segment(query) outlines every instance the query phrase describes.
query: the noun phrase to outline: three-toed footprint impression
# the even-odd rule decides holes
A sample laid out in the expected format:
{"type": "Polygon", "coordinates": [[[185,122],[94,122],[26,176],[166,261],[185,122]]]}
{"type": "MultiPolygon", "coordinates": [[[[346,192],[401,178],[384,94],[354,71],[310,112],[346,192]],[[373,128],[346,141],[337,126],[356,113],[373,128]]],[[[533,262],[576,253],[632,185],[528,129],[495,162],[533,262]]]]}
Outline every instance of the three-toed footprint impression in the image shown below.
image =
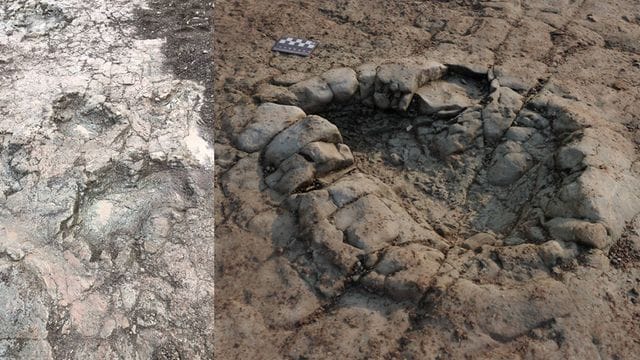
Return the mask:
{"type": "Polygon", "coordinates": [[[354,282],[373,292],[401,300],[419,301],[445,268],[446,254],[453,244],[479,253],[484,245],[516,250],[522,247],[536,247],[543,262],[549,266],[573,258],[588,248],[607,248],[619,238],[627,221],[640,211],[639,184],[628,156],[632,144],[606,127],[587,105],[544,87],[523,94],[501,84],[491,70],[415,59],[363,64],[357,68],[338,68],[304,78],[282,75],[257,89],[255,96],[259,103],[237,110],[235,144],[241,151],[260,154],[259,166],[264,188],[283,209],[282,220],[296,226],[295,236],[274,236],[274,246],[282,249],[302,278],[329,299],[354,282]]]}

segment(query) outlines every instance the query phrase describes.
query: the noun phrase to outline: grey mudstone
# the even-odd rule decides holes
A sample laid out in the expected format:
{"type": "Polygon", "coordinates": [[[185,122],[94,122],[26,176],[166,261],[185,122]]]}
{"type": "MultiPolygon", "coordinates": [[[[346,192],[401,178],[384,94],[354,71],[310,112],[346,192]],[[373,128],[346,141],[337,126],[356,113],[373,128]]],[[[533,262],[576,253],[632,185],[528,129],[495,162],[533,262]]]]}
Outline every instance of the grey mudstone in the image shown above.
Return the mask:
{"type": "Polygon", "coordinates": [[[297,96],[286,87],[272,85],[270,84],[261,84],[256,90],[255,97],[261,102],[271,102],[280,104],[291,105],[295,105],[298,100],[297,96]]]}
{"type": "Polygon", "coordinates": [[[336,212],[333,217],[337,228],[346,233],[346,241],[351,245],[368,253],[378,250],[386,246],[393,240],[398,237],[400,231],[393,212],[375,195],[367,195],[352,203],[347,205],[336,212]]]}
{"type": "Polygon", "coordinates": [[[468,110],[457,117],[457,122],[447,128],[448,129],[436,138],[434,143],[439,156],[445,158],[453,154],[462,152],[472,145],[480,134],[482,126],[481,115],[480,111],[474,110],[468,110]]]}
{"type": "Polygon", "coordinates": [[[337,207],[342,207],[365,195],[378,192],[379,188],[378,184],[363,174],[355,173],[339,180],[333,184],[328,190],[332,200],[337,207]]]}
{"type": "Polygon", "coordinates": [[[518,180],[526,171],[530,166],[532,160],[530,155],[526,153],[509,153],[499,158],[490,169],[488,175],[489,182],[495,185],[504,186],[511,184],[518,180]]]}
{"type": "Polygon", "coordinates": [[[479,284],[467,279],[461,279],[453,284],[447,291],[446,299],[439,303],[447,311],[453,311],[458,308],[463,313],[462,318],[466,321],[471,321],[495,339],[514,339],[540,326],[541,319],[550,319],[559,318],[566,314],[573,314],[576,310],[576,305],[570,301],[568,292],[562,283],[551,279],[545,278],[537,282],[527,283],[521,286],[507,287],[494,284],[479,284]],[[540,294],[544,288],[545,294],[555,294],[552,296],[542,296],[540,294]]]}
{"type": "Polygon", "coordinates": [[[313,180],[315,176],[315,169],[312,163],[308,161],[302,156],[298,154],[295,154],[283,162],[275,172],[266,177],[265,181],[269,187],[283,194],[290,194],[302,186],[310,184],[313,180]]]}
{"type": "Polygon", "coordinates": [[[311,142],[301,149],[300,154],[312,159],[316,169],[316,176],[322,176],[331,172],[351,166],[354,162],[353,156],[348,146],[344,144],[338,144],[322,142],[311,142]]]}
{"type": "Polygon", "coordinates": [[[430,286],[433,278],[437,273],[445,256],[441,252],[420,244],[411,244],[404,247],[391,247],[376,264],[374,270],[362,279],[362,283],[368,288],[385,293],[395,300],[404,301],[419,301],[430,286]]]}
{"type": "Polygon", "coordinates": [[[287,201],[286,207],[298,212],[298,222],[300,226],[312,228],[315,224],[327,219],[330,215],[334,213],[338,208],[332,201],[327,190],[322,189],[300,194],[294,195],[287,201]]]}
{"type": "Polygon", "coordinates": [[[574,165],[580,158],[578,152],[583,152],[584,158],[578,163],[584,165],[571,181],[567,180],[545,206],[545,215],[550,218],[557,217],[563,217],[585,219],[589,221],[603,223],[607,228],[612,239],[617,239],[624,230],[626,221],[632,219],[640,210],[640,181],[630,170],[632,162],[628,154],[634,154],[634,145],[627,139],[603,127],[584,128],[582,138],[567,146],[574,148],[577,152],[566,150],[556,165],[566,167],[574,165]]]}
{"type": "Polygon", "coordinates": [[[573,258],[577,255],[577,250],[576,246],[571,243],[561,243],[555,240],[551,240],[546,242],[545,242],[538,247],[539,251],[539,256],[546,266],[551,267],[555,266],[559,261],[561,261],[573,258]]]}
{"type": "Polygon", "coordinates": [[[523,109],[518,115],[515,121],[519,126],[528,127],[539,129],[543,129],[549,127],[549,120],[544,117],[538,113],[527,109],[523,109]]]}
{"type": "Polygon", "coordinates": [[[493,68],[493,70],[496,77],[502,86],[505,86],[517,91],[525,92],[535,86],[537,80],[535,75],[535,71],[530,71],[533,69],[518,69],[517,72],[511,69],[507,69],[503,66],[497,66],[493,68]]]}
{"type": "Polygon", "coordinates": [[[490,143],[494,143],[498,141],[513,122],[521,108],[523,104],[523,97],[511,89],[504,87],[500,87],[491,95],[492,100],[482,111],[484,126],[484,135],[486,140],[490,143]]]}
{"type": "Polygon", "coordinates": [[[274,294],[285,299],[290,299],[287,305],[274,309],[270,301],[265,301],[261,302],[256,306],[260,311],[265,322],[264,323],[270,326],[292,326],[308,316],[316,310],[320,305],[318,300],[306,282],[300,277],[296,271],[287,260],[281,257],[274,257],[261,264],[248,284],[252,295],[258,298],[264,298],[274,294]],[[259,284],[264,286],[254,286],[259,284]]]}
{"type": "Polygon", "coordinates": [[[540,243],[546,239],[546,237],[542,228],[538,226],[530,226],[525,229],[525,234],[528,240],[534,242],[540,243]]]}
{"type": "Polygon", "coordinates": [[[314,77],[309,79],[299,82],[288,88],[294,94],[297,99],[297,104],[306,111],[316,111],[320,110],[333,101],[334,94],[326,81],[319,77],[314,77]]]}
{"type": "Polygon", "coordinates": [[[267,165],[273,166],[277,166],[286,159],[298,152],[306,145],[312,142],[320,141],[332,143],[342,143],[342,138],[337,127],[322,117],[312,115],[304,118],[278,134],[273,139],[266,148],[264,156],[267,165]]]}
{"type": "Polygon", "coordinates": [[[558,150],[557,154],[555,159],[557,167],[562,170],[567,170],[572,169],[579,165],[583,160],[585,156],[584,152],[578,148],[574,146],[564,146],[558,150]]]}
{"type": "Polygon", "coordinates": [[[515,236],[509,236],[503,240],[503,243],[508,246],[520,245],[526,242],[525,239],[515,236]]]}
{"type": "Polygon", "coordinates": [[[358,256],[363,254],[363,251],[348,244],[343,241],[344,236],[342,231],[336,229],[327,219],[323,219],[309,228],[311,241],[315,244],[326,250],[332,263],[339,267],[343,272],[350,272],[358,262],[358,256]]]}
{"type": "Polygon", "coordinates": [[[486,233],[478,233],[466,239],[462,244],[462,247],[471,250],[475,250],[480,248],[484,245],[488,245],[492,246],[496,244],[497,240],[493,235],[486,233]]]}
{"type": "MultiPolygon", "coordinates": [[[[574,100],[569,97],[564,97],[552,92],[553,90],[545,90],[532,99],[527,105],[549,119],[552,119],[551,126],[555,134],[560,135],[591,127],[601,121],[599,114],[591,107],[583,103],[574,100]]],[[[554,89],[560,93],[560,89],[554,89]]]]}
{"type": "Polygon", "coordinates": [[[433,62],[408,62],[383,64],[378,69],[375,85],[374,101],[376,106],[383,109],[391,108],[406,111],[417,89],[425,84],[429,81],[441,78],[446,71],[446,67],[441,64],[433,62]]]}
{"type": "Polygon", "coordinates": [[[368,63],[360,66],[356,69],[357,73],[357,79],[359,83],[359,97],[362,99],[372,96],[374,92],[374,88],[377,71],[377,64],[368,63]]]}
{"type": "Polygon", "coordinates": [[[373,94],[373,101],[374,99],[375,106],[381,109],[388,109],[390,108],[392,103],[391,100],[386,94],[377,92],[373,94]]]}
{"type": "Polygon", "coordinates": [[[483,79],[487,77],[489,69],[485,66],[476,64],[468,63],[444,63],[448,68],[460,74],[474,78],[483,79]]]}
{"type": "Polygon", "coordinates": [[[300,108],[292,106],[280,105],[272,103],[263,103],[255,111],[253,122],[248,125],[236,139],[236,144],[240,150],[248,152],[254,152],[259,150],[268,144],[274,136],[292,124],[306,116],[306,114],[300,108]]]}
{"type": "Polygon", "coordinates": [[[407,63],[393,63],[381,65],[378,70],[376,82],[376,91],[385,87],[393,92],[410,93],[414,93],[421,86],[427,82],[433,80],[438,79],[443,76],[447,68],[443,65],[435,62],[417,63],[407,63]]]}
{"type": "Polygon", "coordinates": [[[510,185],[519,179],[531,166],[533,162],[531,155],[525,152],[519,144],[511,141],[507,141],[499,146],[496,150],[493,162],[488,171],[487,177],[489,182],[494,185],[503,186],[510,185]]]}
{"type": "Polygon", "coordinates": [[[254,116],[255,112],[256,106],[252,105],[247,105],[243,104],[241,105],[237,105],[231,108],[224,111],[222,118],[222,124],[223,128],[227,129],[232,134],[237,134],[241,133],[246,126],[250,123],[254,116]]]}
{"type": "Polygon", "coordinates": [[[358,90],[359,84],[356,73],[352,68],[337,68],[328,71],[323,74],[322,77],[328,84],[333,94],[333,99],[338,102],[345,102],[351,99],[355,95],[358,90]]]}
{"type": "Polygon", "coordinates": [[[343,169],[352,165],[354,160],[350,150],[347,145],[322,142],[312,142],[300,149],[299,153],[293,155],[279,165],[275,172],[269,175],[265,180],[268,186],[277,191],[284,194],[290,194],[302,186],[311,184],[315,178],[320,177],[335,171],[343,169]]]}
{"type": "Polygon", "coordinates": [[[472,100],[468,97],[466,90],[462,87],[456,84],[445,81],[432,81],[417,90],[416,93],[420,102],[420,112],[429,115],[445,111],[451,111],[460,112],[473,104],[472,100]]]}
{"type": "Polygon", "coordinates": [[[516,142],[523,143],[527,141],[537,130],[527,127],[512,126],[506,131],[505,137],[507,140],[511,140],[516,142]]]}
{"type": "Polygon", "coordinates": [[[551,236],[559,240],[579,243],[588,246],[601,249],[606,247],[610,244],[611,240],[604,225],[600,223],[593,223],[582,220],[570,218],[554,218],[545,224],[551,236]]]}
{"type": "Polygon", "coordinates": [[[407,93],[402,95],[398,98],[397,109],[402,111],[406,111],[410,105],[413,99],[413,94],[411,93],[407,93]]]}

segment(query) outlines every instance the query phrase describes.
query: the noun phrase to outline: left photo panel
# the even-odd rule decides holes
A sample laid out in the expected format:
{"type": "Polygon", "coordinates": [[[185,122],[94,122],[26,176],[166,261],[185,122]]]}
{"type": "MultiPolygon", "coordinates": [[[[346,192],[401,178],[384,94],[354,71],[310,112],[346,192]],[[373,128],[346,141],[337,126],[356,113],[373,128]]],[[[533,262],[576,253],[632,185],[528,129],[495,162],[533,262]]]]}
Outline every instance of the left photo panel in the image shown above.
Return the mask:
{"type": "Polygon", "coordinates": [[[212,16],[214,3],[206,0],[3,0],[0,5],[0,359],[213,359],[214,279],[214,196],[212,16]]]}

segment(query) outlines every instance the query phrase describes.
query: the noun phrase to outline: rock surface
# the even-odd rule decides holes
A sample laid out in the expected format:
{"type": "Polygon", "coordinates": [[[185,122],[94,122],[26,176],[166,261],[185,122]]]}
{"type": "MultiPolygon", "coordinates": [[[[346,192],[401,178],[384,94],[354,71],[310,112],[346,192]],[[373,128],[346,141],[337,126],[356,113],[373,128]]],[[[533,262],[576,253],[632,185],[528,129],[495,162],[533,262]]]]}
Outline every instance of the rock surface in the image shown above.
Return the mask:
{"type": "Polygon", "coordinates": [[[270,140],[280,132],[292,124],[306,116],[306,114],[300,108],[270,103],[263,103],[255,110],[255,114],[251,122],[237,137],[236,142],[238,149],[248,152],[254,152],[259,150],[269,143],[270,140]]]}
{"type": "Polygon", "coordinates": [[[421,100],[420,109],[422,113],[430,115],[448,111],[453,112],[460,112],[472,105],[472,101],[467,95],[465,89],[458,85],[443,81],[434,81],[429,83],[425,86],[417,90],[417,94],[421,100]]]}
{"type": "Polygon", "coordinates": [[[287,1],[263,2],[251,0],[238,5],[225,0],[216,4],[219,75],[216,91],[222,109],[263,103],[261,83],[277,85],[284,105],[295,105],[334,124],[340,137],[329,141],[301,128],[287,141],[281,156],[270,158],[275,151],[247,154],[234,148],[231,128],[221,122],[217,138],[222,176],[217,179],[217,252],[217,311],[216,347],[223,358],[325,358],[454,359],[472,356],[489,359],[632,358],[639,352],[637,322],[640,262],[637,250],[638,159],[639,69],[634,64],[640,30],[632,23],[633,5],[624,1],[605,2],[429,2],[331,1],[314,8],[287,1]],[[287,33],[292,28],[320,41],[320,46],[309,59],[270,53],[264,34],[287,33]],[[309,186],[276,190],[264,181],[292,156],[314,175],[309,186]],[[310,110],[283,94],[310,87],[306,79],[317,79],[314,92],[297,92],[317,108],[310,110]],[[447,83],[447,92],[427,91],[429,107],[421,97],[421,89],[435,88],[447,83]],[[347,158],[341,150],[349,148],[354,164],[343,168],[347,158]],[[302,16],[281,16],[282,6],[302,16]],[[255,344],[242,339],[242,335],[257,337],[255,344]],[[425,72],[426,64],[445,64],[425,72]],[[331,85],[344,80],[340,92],[331,85]]]}
{"type": "Polygon", "coordinates": [[[334,95],[328,83],[320,77],[315,77],[296,83],[289,88],[290,92],[295,95],[297,99],[296,103],[305,111],[316,111],[320,110],[327,105],[333,100],[334,95]]]}
{"type": "Polygon", "coordinates": [[[345,102],[351,99],[351,97],[355,95],[359,87],[357,76],[355,71],[349,68],[339,68],[326,71],[321,77],[327,82],[333,93],[334,97],[337,102],[345,102]]]}
{"type": "Polygon", "coordinates": [[[211,51],[209,43],[200,41],[210,35],[206,20],[193,21],[194,31],[176,40],[177,30],[170,13],[194,14],[205,9],[194,3],[183,2],[171,10],[163,5],[115,1],[46,1],[29,0],[4,2],[0,7],[0,140],[0,309],[0,359],[80,359],[184,357],[196,359],[212,358],[213,349],[208,343],[213,331],[213,188],[214,153],[210,135],[211,97],[205,84],[209,62],[200,55],[177,55],[184,45],[197,54],[211,51]],[[191,63],[191,69],[173,72],[191,63]]]}

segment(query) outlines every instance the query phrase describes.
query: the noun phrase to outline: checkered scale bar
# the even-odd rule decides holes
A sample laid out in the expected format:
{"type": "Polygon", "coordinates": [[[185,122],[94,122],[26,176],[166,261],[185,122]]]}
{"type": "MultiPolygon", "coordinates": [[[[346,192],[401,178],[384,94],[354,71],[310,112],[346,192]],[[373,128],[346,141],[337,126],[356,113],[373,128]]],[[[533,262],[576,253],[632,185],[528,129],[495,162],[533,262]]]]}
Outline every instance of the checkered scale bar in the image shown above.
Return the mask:
{"type": "Polygon", "coordinates": [[[318,43],[317,41],[309,40],[293,37],[281,37],[275,44],[272,49],[274,51],[299,55],[304,56],[309,56],[316,47],[317,47],[318,43]]]}

